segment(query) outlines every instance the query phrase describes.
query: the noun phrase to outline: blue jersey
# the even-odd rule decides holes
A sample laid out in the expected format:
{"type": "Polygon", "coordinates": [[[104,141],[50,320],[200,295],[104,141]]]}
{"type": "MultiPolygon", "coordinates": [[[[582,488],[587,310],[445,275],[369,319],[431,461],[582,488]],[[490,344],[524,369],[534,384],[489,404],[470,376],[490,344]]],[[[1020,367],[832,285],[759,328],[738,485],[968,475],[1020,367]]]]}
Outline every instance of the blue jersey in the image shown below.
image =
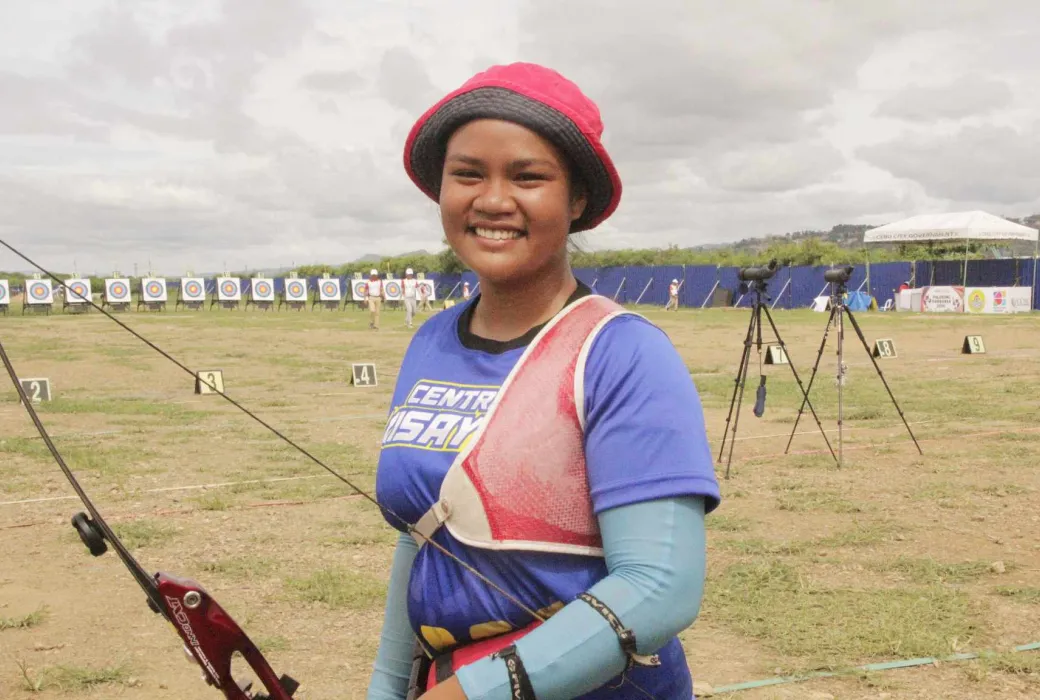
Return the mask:
{"type": "MultiPolygon", "coordinates": [[[[699,399],[688,370],[664,332],[640,317],[626,315],[609,320],[591,347],[585,370],[585,455],[593,512],[654,499],[692,495],[705,497],[709,512],[719,504],[719,493],[699,399]]],[[[443,477],[470,435],[479,428],[507,375],[523,353],[523,346],[499,352],[466,346],[460,336],[459,319],[472,302],[439,312],[422,325],[407,350],[397,380],[379,462],[376,486],[377,499],[412,524],[436,502],[443,477]]],[[[436,649],[474,641],[530,624],[532,616],[434,548],[423,545],[414,562],[409,586],[408,609],[414,630],[436,649]]],[[[490,551],[462,545],[442,527],[433,539],[534,610],[550,614],[607,575],[604,559],[579,555],[515,551],[490,551]]],[[[683,652],[676,638],[659,651],[663,665],[637,681],[657,697],[671,697],[691,683],[683,652]]],[[[400,522],[388,517],[388,523],[401,530],[400,522]]]]}

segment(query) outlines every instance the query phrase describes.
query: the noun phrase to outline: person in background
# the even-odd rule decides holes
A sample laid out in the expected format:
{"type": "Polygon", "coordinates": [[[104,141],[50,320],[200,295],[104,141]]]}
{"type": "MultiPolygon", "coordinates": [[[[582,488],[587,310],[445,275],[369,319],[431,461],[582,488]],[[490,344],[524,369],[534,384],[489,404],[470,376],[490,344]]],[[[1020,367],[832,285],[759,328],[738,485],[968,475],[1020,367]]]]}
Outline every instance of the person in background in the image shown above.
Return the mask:
{"type": "Polygon", "coordinates": [[[377,269],[372,269],[366,287],[366,299],[370,315],[370,329],[379,330],[379,321],[384,293],[382,281],[379,277],[377,269]]]}
{"type": "Polygon", "coordinates": [[[429,298],[429,288],[426,283],[418,286],[419,294],[419,311],[432,311],[429,298]]]}
{"type": "Polygon", "coordinates": [[[575,84],[553,70],[531,63],[517,63],[486,70],[428,110],[415,124],[405,144],[405,169],[423,193],[437,202],[447,243],[477,277],[479,293],[425,321],[413,336],[395,381],[376,476],[376,494],[387,521],[399,531],[391,568],[380,641],[366,700],[550,700],[691,700],[692,678],[678,634],[695,622],[700,607],[706,568],[705,516],[719,506],[720,497],[700,399],[684,361],[663,330],[576,280],[568,256],[569,234],[596,228],[621,202],[621,180],[600,139],[603,129],[598,109],[575,84]]]}
{"type": "Polygon", "coordinates": [[[402,284],[403,290],[404,308],[405,306],[407,328],[411,329],[413,326],[413,320],[416,310],[416,297],[417,281],[414,276],[412,268],[406,268],[405,277],[402,284]]]}
{"type": "Polygon", "coordinates": [[[471,291],[468,282],[464,282],[462,291],[463,299],[464,301],[468,301],[471,297],[471,291]]]}
{"type": "Polygon", "coordinates": [[[677,311],[679,310],[678,298],[679,284],[677,279],[673,279],[669,287],[669,299],[666,305],[665,310],[673,309],[677,311]]]}

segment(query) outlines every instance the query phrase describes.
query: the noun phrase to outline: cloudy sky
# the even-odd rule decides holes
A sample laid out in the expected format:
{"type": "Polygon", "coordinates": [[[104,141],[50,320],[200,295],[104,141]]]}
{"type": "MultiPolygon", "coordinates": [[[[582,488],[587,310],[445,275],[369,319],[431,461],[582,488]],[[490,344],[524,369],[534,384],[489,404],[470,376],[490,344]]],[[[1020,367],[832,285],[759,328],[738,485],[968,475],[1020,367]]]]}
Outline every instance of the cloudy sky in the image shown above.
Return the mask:
{"type": "MultiPolygon", "coordinates": [[[[626,184],[622,204],[613,218],[583,239],[588,248],[703,244],[843,223],[882,223],[911,214],[979,208],[1013,217],[1040,211],[1040,7],[1032,0],[871,0],[499,0],[50,0],[0,3],[0,237],[52,268],[90,273],[152,268],[161,274],[349,261],[365,254],[441,248],[437,208],[413,187],[400,166],[403,140],[413,121],[434,101],[488,65],[521,60],[548,64],[574,80],[602,107],[606,141],[626,184]]],[[[0,269],[27,269],[4,250],[0,269]]]]}

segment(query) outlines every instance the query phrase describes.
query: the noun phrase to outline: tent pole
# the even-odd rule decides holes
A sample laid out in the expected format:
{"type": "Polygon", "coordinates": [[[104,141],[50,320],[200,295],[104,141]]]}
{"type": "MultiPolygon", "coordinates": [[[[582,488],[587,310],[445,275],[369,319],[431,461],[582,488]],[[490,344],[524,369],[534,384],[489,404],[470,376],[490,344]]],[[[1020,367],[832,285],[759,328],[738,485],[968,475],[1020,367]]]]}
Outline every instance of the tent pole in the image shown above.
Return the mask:
{"type": "Polygon", "coordinates": [[[1035,292],[1037,285],[1037,265],[1038,253],[1040,253],[1040,237],[1035,244],[1034,255],[1034,261],[1032,281],[1031,292],[1031,309],[1036,306],[1035,292]]]}
{"type": "Polygon", "coordinates": [[[962,281],[962,286],[967,287],[966,282],[968,262],[968,242],[966,239],[965,250],[965,256],[962,281]]]}

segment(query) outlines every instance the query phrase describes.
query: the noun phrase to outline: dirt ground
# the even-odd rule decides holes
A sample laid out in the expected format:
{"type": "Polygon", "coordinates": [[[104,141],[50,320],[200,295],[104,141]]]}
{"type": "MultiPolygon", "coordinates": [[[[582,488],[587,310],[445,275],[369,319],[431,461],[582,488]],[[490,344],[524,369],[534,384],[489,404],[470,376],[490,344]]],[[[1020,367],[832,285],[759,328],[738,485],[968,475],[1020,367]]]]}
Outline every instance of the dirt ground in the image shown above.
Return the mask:
{"type": "MultiPolygon", "coordinates": [[[[917,448],[853,328],[845,327],[842,462],[840,470],[820,431],[838,451],[837,331],[830,331],[810,397],[821,424],[806,409],[789,452],[786,447],[802,398],[789,365],[764,365],[768,394],[764,417],[751,414],[761,367],[753,349],[728,480],[726,454],[716,463],[725,502],[710,518],[709,584],[699,620],[683,636],[696,682],[724,691],[728,685],[818,670],[839,670],[841,676],[718,694],[736,698],[1040,698],[1040,651],[1010,651],[1040,639],[1040,335],[1040,316],[986,317],[858,312],[866,340],[892,339],[898,355],[878,362],[923,454],[917,448]],[[860,664],[985,651],[984,658],[869,673],[848,670],[860,664]],[[965,335],[982,335],[985,354],[961,354],[965,335]]],[[[22,377],[49,377],[55,401],[41,405],[41,417],[88,493],[148,571],[160,570],[200,581],[262,647],[276,671],[300,680],[299,699],[363,698],[377,642],[394,535],[374,507],[217,396],[195,396],[192,377],[95,312],[88,316],[0,317],[0,338],[22,377]]],[[[113,554],[91,558],[68,523],[82,508],[9,387],[0,391],[0,525],[6,553],[0,565],[0,698],[214,698],[183,655],[176,634],[146,607],[143,595],[113,554]]],[[[382,331],[369,331],[364,312],[305,312],[128,313],[120,318],[192,369],[222,369],[228,394],[364,488],[371,489],[384,419],[399,362],[411,336],[400,312],[385,312],[382,331]],[[375,362],[380,385],[362,389],[349,383],[351,362],[375,362]]],[[[642,309],[671,335],[702,394],[713,449],[719,454],[749,316],[747,310],[663,311],[642,309]]],[[[807,385],[826,328],[827,314],[776,310],[774,317],[802,383],[807,385]]]]}

